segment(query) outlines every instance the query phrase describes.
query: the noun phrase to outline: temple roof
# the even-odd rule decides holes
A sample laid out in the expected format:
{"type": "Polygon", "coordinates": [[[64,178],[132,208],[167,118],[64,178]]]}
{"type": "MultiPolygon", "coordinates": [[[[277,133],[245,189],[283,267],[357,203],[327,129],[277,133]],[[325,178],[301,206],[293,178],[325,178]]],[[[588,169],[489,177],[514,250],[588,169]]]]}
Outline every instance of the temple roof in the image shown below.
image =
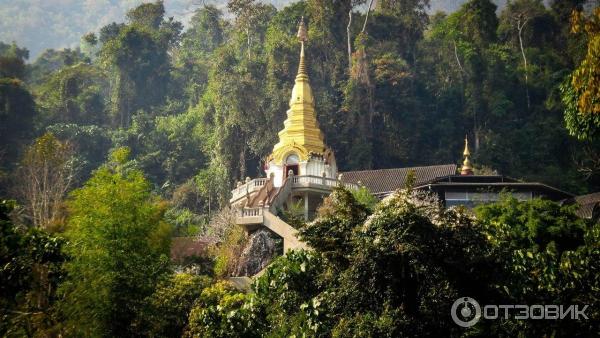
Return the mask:
{"type": "Polygon", "coordinates": [[[458,167],[454,164],[449,164],[445,165],[440,165],[416,167],[385,169],[374,170],[352,171],[341,173],[343,182],[348,183],[363,184],[373,195],[384,195],[405,187],[407,174],[413,170],[415,179],[414,185],[419,185],[428,182],[437,178],[456,174],[458,167]]]}
{"type": "Polygon", "coordinates": [[[600,192],[577,196],[573,200],[580,206],[576,212],[579,217],[591,219],[594,214],[594,211],[597,210],[600,205],[600,192]]]}

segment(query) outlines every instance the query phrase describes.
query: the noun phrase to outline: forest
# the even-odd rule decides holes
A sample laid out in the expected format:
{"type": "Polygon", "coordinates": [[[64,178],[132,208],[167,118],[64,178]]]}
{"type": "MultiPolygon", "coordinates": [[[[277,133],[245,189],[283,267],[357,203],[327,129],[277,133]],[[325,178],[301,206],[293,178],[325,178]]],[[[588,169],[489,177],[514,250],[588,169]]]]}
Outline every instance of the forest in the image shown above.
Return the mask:
{"type": "Polygon", "coordinates": [[[429,13],[429,0],[302,0],[279,8],[256,0],[228,0],[226,9],[199,4],[187,26],[166,15],[163,1],[144,3],[128,11],[124,22],[114,22],[82,36],[79,48],[47,49],[33,60],[18,41],[0,43],[0,335],[11,337],[151,337],[426,336],[592,336],[600,332],[600,223],[577,217],[574,207],[543,200],[520,202],[508,196],[494,204],[480,206],[473,212],[459,208],[446,210],[409,186],[383,201],[374,200],[367,192],[338,189],[325,201],[315,222],[297,224],[302,239],[314,249],[280,256],[252,286],[252,292],[242,293],[227,283],[246,238],[231,222],[230,190],[247,177],[258,177],[283,125],[298,64],[299,49],[296,34],[301,17],[307,24],[306,60],[320,125],[342,171],[460,163],[465,134],[471,142],[476,174],[498,173],[522,180],[544,183],[578,195],[600,191],[600,9],[596,0],[511,0],[500,10],[491,0],[468,0],[453,13],[429,13]],[[455,325],[449,316],[450,304],[467,291],[488,304],[588,304],[588,321],[484,321],[467,330],[455,325]],[[198,236],[212,240],[205,254],[183,263],[168,258],[172,237],[198,236]]]}

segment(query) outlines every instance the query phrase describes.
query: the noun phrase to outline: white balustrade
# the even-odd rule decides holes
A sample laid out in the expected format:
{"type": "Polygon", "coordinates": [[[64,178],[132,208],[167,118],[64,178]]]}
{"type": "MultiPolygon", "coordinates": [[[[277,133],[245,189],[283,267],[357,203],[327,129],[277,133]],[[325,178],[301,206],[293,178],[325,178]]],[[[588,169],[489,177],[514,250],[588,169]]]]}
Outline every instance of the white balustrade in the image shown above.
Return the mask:
{"type": "Polygon", "coordinates": [[[263,208],[261,207],[257,208],[244,208],[240,209],[240,217],[251,217],[262,216],[263,214],[263,208]]]}
{"type": "MultiPolygon", "coordinates": [[[[357,184],[351,183],[345,183],[333,178],[309,175],[294,176],[287,177],[289,178],[291,184],[291,188],[296,187],[312,185],[316,185],[330,187],[334,187],[342,184],[346,189],[355,190],[359,188],[357,184]]],[[[239,186],[232,191],[232,196],[231,200],[234,201],[246,196],[247,194],[251,194],[259,190],[268,183],[268,178],[257,178],[239,186]]]]}
{"type": "Polygon", "coordinates": [[[232,190],[232,200],[235,200],[246,195],[246,194],[255,192],[264,186],[268,182],[268,178],[257,178],[239,186],[232,190]]]}
{"type": "Polygon", "coordinates": [[[358,185],[351,183],[344,183],[336,179],[309,175],[304,175],[300,176],[292,176],[292,183],[296,186],[315,185],[319,185],[331,187],[334,187],[342,184],[345,188],[354,190],[358,189],[358,185]]]}

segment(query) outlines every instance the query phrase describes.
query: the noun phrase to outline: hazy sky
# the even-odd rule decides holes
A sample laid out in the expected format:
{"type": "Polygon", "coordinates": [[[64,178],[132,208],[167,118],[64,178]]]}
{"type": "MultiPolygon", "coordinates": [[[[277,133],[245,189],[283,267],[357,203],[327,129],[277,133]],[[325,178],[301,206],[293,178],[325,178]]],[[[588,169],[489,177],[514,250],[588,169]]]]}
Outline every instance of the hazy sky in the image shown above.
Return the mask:
{"type": "MultiPolygon", "coordinates": [[[[122,22],[127,10],[143,2],[143,0],[0,0],[0,41],[7,42],[14,41],[30,50],[30,62],[42,51],[48,48],[76,47],[79,43],[81,36],[88,32],[97,32],[100,27],[112,22],[122,22]]],[[[168,16],[173,16],[177,19],[185,22],[196,8],[205,3],[225,3],[226,0],[164,0],[168,16]]],[[[465,0],[432,0],[432,11],[441,10],[452,11],[459,7],[465,0]]],[[[279,7],[293,0],[271,0],[266,1],[279,7]]],[[[504,3],[506,0],[496,0],[495,3],[504,3]]]]}

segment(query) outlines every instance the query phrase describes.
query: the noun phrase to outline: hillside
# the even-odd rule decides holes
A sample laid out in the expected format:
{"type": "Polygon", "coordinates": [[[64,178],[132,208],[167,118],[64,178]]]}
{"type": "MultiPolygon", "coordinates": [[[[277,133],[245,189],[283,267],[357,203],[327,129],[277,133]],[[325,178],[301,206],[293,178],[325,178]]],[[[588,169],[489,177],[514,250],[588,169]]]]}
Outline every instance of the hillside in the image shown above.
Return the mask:
{"type": "MultiPolygon", "coordinates": [[[[381,0],[376,12],[367,14],[354,0],[307,0],[277,7],[251,0],[228,0],[231,13],[196,0],[142,3],[136,0],[30,1],[2,4],[2,31],[23,34],[20,40],[0,46],[0,337],[484,337],[593,337],[600,331],[600,216],[600,10],[588,11],[579,0],[557,0],[547,7],[539,0],[512,0],[499,10],[493,0],[470,0],[448,15],[432,15],[428,0],[381,0]],[[27,60],[28,51],[74,43],[88,30],[79,49],[46,50],[33,60],[27,60]]],[[[459,2],[434,2],[434,9],[454,10],[459,2]]]]}
{"type": "MultiPolygon", "coordinates": [[[[145,1],[142,0],[112,1],[49,0],[0,0],[0,41],[7,42],[18,41],[20,45],[29,49],[31,61],[35,59],[43,50],[50,48],[78,47],[82,35],[92,31],[96,31],[103,26],[110,23],[123,21],[126,11],[145,1]]],[[[167,0],[165,2],[166,15],[186,23],[192,13],[198,6],[198,0],[167,0]]],[[[440,11],[453,12],[466,0],[431,0],[431,12],[440,11]]],[[[265,2],[270,3],[280,8],[294,1],[288,0],[270,0],[265,2]]],[[[227,1],[221,0],[215,1],[205,1],[201,3],[214,4],[222,9],[227,1]]],[[[495,3],[502,5],[507,0],[494,0],[495,3]]]]}

